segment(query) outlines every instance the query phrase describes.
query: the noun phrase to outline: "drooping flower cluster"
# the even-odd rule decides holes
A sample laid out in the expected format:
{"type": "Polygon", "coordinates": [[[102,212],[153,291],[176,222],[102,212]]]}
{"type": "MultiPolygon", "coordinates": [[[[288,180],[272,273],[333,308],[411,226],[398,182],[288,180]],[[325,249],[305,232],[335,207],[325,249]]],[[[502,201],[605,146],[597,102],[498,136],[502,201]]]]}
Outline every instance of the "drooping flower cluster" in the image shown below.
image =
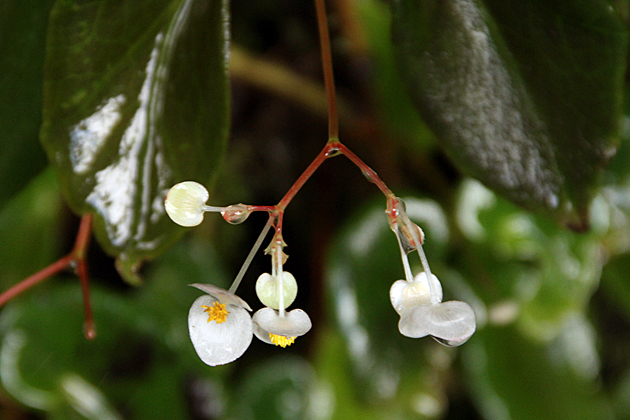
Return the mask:
{"type": "Polygon", "coordinates": [[[388,199],[388,217],[391,229],[396,233],[401,253],[406,279],[395,281],[390,290],[390,299],[393,307],[400,316],[399,327],[401,334],[413,338],[418,338],[430,335],[439,342],[448,346],[459,346],[468,340],[476,330],[476,318],[472,307],[465,302],[457,301],[442,302],[443,294],[441,284],[437,277],[431,273],[427,260],[422,248],[424,237],[422,230],[410,220],[406,213],[404,203],[400,198],[388,199]],[[407,255],[414,250],[418,252],[424,270],[413,277],[407,255]]]}
{"type": "MultiPolygon", "coordinates": [[[[268,223],[265,227],[239,275],[230,289],[226,290],[210,284],[190,284],[207,294],[195,300],[189,312],[188,320],[190,337],[194,347],[202,361],[209,365],[214,366],[229,363],[240,357],[248,348],[254,335],[264,342],[283,347],[291,345],[296,338],[307,333],[313,327],[309,316],[302,309],[285,310],[297,298],[297,282],[291,273],[282,270],[287,257],[283,250],[286,245],[282,239],[281,234],[276,233],[266,253],[271,255],[272,263],[271,274],[265,272],[259,276],[256,285],[256,294],[265,306],[250,316],[251,308],[244,300],[234,294],[253,255],[258,249],[272,224],[268,223]]],[[[188,181],[175,185],[166,196],[165,207],[172,220],[183,226],[196,226],[203,220],[203,213],[209,211],[221,212],[224,218],[231,223],[241,223],[249,214],[248,207],[241,204],[223,208],[207,206],[206,202],[209,196],[206,189],[196,182],[188,181]]]]}
{"type": "MultiPolygon", "coordinates": [[[[298,285],[293,275],[282,269],[287,257],[283,250],[285,246],[281,232],[282,211],[276,207],[248,206],[241,204],[224,207],[206,206],[209,195],[206,189],[196,182],[189,181],[175,185],[168,193],[165,203],[166,211],[175,222],[184,226],[195,226],[202,222],[204,212],[220,212],[229,223],[239,223],[245,220],[253,210],[266,210],[271,215],[229,291],[210,284],[190,284],[206,293],[193,302],[188,319],[190,337],[194,347],[202,361],[211,366],[226,364],[239,358],[248,348],[254,335],[264,342],[283,347],[289,346],[299,337],[307,333],[312,325],[309,316],[301,309],[286,310],[296,299],[298,285]],[[265,253],[271,256],[272,264],[271,274],[261,273],[256,283],[256,293],[263,306],[250,317],[251,308],[246,302],[234,294],[246,270],[273,225],[275,233],[265,253]]],[[[398,240],[406,279],[396,281],[390,288],[390,300],[395,310],[400,316],[399,331],[407,337],[417,338],[429,335],[444,345],[455,346],[462,344],[469,339],[476,329],[475,315],[470,305],[460,301],[442,302],[443,294],[440,282],[431,272],[423,250],[424,234],[418,226],[411,222],[405,211],[404,201],[396,197],[388,196],[388,221],[398,240]],[[424,271],[413,276],[408,259],[408,254],[414,251],[418,252],[424,271]]]]}

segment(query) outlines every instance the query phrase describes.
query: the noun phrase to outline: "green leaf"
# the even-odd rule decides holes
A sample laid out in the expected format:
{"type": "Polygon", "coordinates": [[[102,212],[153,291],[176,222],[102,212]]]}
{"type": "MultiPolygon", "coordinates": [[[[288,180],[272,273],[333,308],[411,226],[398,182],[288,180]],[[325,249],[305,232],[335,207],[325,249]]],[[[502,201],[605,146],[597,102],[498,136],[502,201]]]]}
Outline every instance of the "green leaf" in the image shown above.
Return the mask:
{"type": "Polygon", "coordinates": [[[45,52],[45,40],[48,16],[53,0],[24,0],[22,1],[3,1],[0,5],[0,43],[2,50],[0,57],[0,130],[2,137],[0,145],[0,207],[46,165],[46,157],[38,142],[41,121],[42,93],[42,81],[45,52]]]}
{"type": "Polygon", "coordinates": [[[39,269],[44,268],[61,255],[63,242],[62,227],[60,223],[64,208],[62,198],[52,169],[48,168],[28,184],[20,193],[15,195],[0,211],[0,237],[5,238],[0,244],[0,267],[2,267],[2,276],[0,276],[0,290],[6,290],[39,269]]]}
{"type": "Polygon", "coordinates": [[[515,321],[526,336],[547,341],[557,336],[569,318],[585,311],[591,296],[597,287],[603,264],[601,237],[607,232],[609,223],[603,219],[608,219],[610,210],[600,199],[593,207],[593,229],[588,233],[577,233],[569,231],[545,218],[533,215],[494,194],[476,181],[468,180],[462,184],[457,205],[457,220],[462,233],[471,241],[458,256],[456,264],[488,306],[490,322],[506,323],[515,321]]]}
{"type": "Polygon", "coordinates": [[[179,238],[183,230],[169,220],[163,208],[165,193],[174,183],[187,179],[207,183],[216,172],[224,151],[228,127],[228,84],[226,71],[227,53],[226,47],[227,3],[221,0],[174,0],[166,1],[98,0],[83,2],[58,0],[53,8],[49,26],[45,75],[44,116],[42,140],[51,162],[58,172],[63,192],[74,211],[80,214],[95,213],[95,230],[98,240],[109,253],[118,257],[118,267],[128,280],[134,281],[134,270],[143,259],[154,257],[179,238]]]}
{"type": "Polygon", "coordinates": [[[96,340],[88,341],[82,336],[83,309],[78,285],[57,285],[42,292],[38,291],[7,306],[0,318],[0,376],[3,387],[19,401],[28,406],[54,413],[71,409],[93,419],[122,419],[119,409],[124,407],[128,419],[156,418],[162,416],[169,418],[185,418],[186,405],[182,389],[184,382],[184,369],[167,344],[162,326],[152,315],[149,306],[142,309],[123,296],[91,286],[92,307],[98,330],[96,340]]]}
{"type": "Polygon", "coordinates": [[[392,31],[400,69],[415,103],[423,117],[441,139],[444,149],[461,169],[515,202],[531,209],[544,210],[564,222],[583,229],[588,226],[587,208],[600,170],[613,153],[622,101],[622,87],[626,64],[627,30],[608,3],[602,0],[564,2],[504,0],[433,0],[427,1],[397,0],[392,3],[393,11],[392,31]]]}
{"type": "Polygon", "coordinates": [[[524,420],[599,419],[613,419],[613,413],[603,394],[597,392],[598,385],[594,378],[582,376],[572,363],[580,363],[579,357],[589,357],[583,353],[584,345],[580,340],[568,340],[564,343],[559,341],[544,345],[529,341],[520,335],[512,327],[502,328],[490,327],[476,333],[477,336],[461,349],[471,392],[486,420],[514,419],[524,420]]]}

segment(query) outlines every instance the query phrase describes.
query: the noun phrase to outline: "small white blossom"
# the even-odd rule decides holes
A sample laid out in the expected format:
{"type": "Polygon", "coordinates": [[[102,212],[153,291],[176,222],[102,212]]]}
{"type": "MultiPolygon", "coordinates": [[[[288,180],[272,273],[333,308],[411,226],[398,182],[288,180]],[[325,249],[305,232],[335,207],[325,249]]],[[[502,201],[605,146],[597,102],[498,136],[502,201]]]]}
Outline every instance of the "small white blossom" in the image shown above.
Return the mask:
{"type": "Polygon", "coordinates": [[[210,284],[191,284],[195,287],[207,293],[195,300],[189,312],[188,321],[190,338],[197,353],[203,362],[211,366],[221,365],[232,362],[238,358],[246,351],[250,344],[253,336],[253,323],[249,313],[251,309],[247,303],[239,297],[225,290],[210,284]]]}
{"type": "Polygon", "coordinates": [[[472,336],[476,329],[476,318],[473,310],[466,302],[454,301],[441,302],[442,296],[442,287],[436,276],[432,275],[432,285],[438,301],[432,302],[427,274],[421,271],[411,282],[403,280],[395,281],[390,290],[390,300],[396,312],[400,315],[399,328],[401,334],[413,338],[418,338],[431,335],[443,344],[451,346],[456,346],[464,343],[472,336]]]}
{"type": "Polygon", "coordinates": [[[295,338],[304,335],[311,329],[312,325],[310,318],[302,309],[296,309],[282,314],[271,308],[267,307],[259,310],[253,315],[254,329],[254,333],[258,338],[267,343],[278,345],[285,347],[293,343],[295,338]]]}

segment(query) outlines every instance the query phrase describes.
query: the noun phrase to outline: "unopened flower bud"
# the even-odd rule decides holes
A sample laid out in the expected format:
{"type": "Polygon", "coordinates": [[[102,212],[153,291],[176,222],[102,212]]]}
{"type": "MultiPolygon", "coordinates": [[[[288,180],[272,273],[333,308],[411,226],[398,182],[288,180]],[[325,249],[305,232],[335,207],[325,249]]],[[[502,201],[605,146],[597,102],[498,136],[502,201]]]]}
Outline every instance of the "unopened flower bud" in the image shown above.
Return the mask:
{"type": "Polygon", "coordinates": [[[234,205],[231,205],[225,208],[221,213],[224,219],[228,222],[232,224],[239,224],[243,222],[248,218],[251,213],[248,209],[246,205],[242,204],[238,204],[234,205]]]}
{"type": "Polygon", "coordinates": [[[177,184],[170,189],[165,200],[165,209],[170,218],[176,223],[182,226],[189,227],[199,225],[203,219],[205,204],[209,197],[209,194],[205,187],[198,183],[193,181],[186,181],[177,184]]]}
{"type": "MultiPolygon", "coordinates": [[[[275,309],[280,309],[278,288],[279,276],[273,276],[267,273],[263,273],[258,279],[256,285],[256,292],[259,299],[266,306],[275,309]]],[[[293,275],[286,271],[282,271],[284,302],[284,306],[285,308],[291,305],[295,299],[297,294],[297,283],[293,275]]]]}

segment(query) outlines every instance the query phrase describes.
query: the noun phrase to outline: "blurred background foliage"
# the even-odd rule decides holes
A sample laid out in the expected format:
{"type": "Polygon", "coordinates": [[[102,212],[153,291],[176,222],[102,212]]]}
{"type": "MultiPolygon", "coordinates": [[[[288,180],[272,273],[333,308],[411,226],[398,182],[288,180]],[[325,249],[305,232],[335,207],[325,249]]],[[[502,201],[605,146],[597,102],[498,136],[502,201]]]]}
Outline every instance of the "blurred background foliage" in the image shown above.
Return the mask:
{"type": "MultiPolygon", "coordinates": [[[[407,204],[409,216],[425,230],[428,259],[448,298],[468,301],[477,312],[478,330],[466,345],[448,349],[429,339],[407,339],[397,331],[398,318],[389,301],[389,286],[404,275],[397,246],[384,215],[385,199],[344,157],[327,161],[287,208],[283,228],[289,269],[301,287],[295,305],[308,311],[315,328],[286,350],[255,341],[241,359],[224,367],[208,367],[197,358],[187,334],[187,311],[198,293],[188,283],[211,283],[227,288],[265,222],[257,213],[237,227],[213,215],[187,233],[164,219],[160,205],[167,187],[189,178],[212,185],[211,204],[276,204],[325,143],[327,123],[314,5],[309,1],[232,1],[10,0],[0,3],[0,262],[0,290],[5,290],[69,252],[75,239],[79,214],[96,212],[99,218],[88,258],[97,338],[89,342],[82,335],[83,313],[79,283],[71,272],[53,277],[0,309],[0,419],[630,419],[630,279],[630,131],[626,82],[628,4],[624,1],[422,1],[336,0],[328,2],[342,141],[367,162],[407,204]],[[518,175],[533,151],[539,153],[543,177],[508,186],[497,168],[504,158],[509,173],[518,175]],[[510,144],[519,152],[508,159],[490,145],[510,144]],[[229,15],[231,60],[226,56],[225,19],[229,15]],[[557,193],[558,207],[546,199],[543,190],[557,193]],[[525,120],[520,135],[510,125],[525,120]],[[491,117],[501,108],[505,118],[491,117]]],[[[238,293],[256,309],[254,280],[269,268],[269,258],[257,255],[238,293]]]]}

